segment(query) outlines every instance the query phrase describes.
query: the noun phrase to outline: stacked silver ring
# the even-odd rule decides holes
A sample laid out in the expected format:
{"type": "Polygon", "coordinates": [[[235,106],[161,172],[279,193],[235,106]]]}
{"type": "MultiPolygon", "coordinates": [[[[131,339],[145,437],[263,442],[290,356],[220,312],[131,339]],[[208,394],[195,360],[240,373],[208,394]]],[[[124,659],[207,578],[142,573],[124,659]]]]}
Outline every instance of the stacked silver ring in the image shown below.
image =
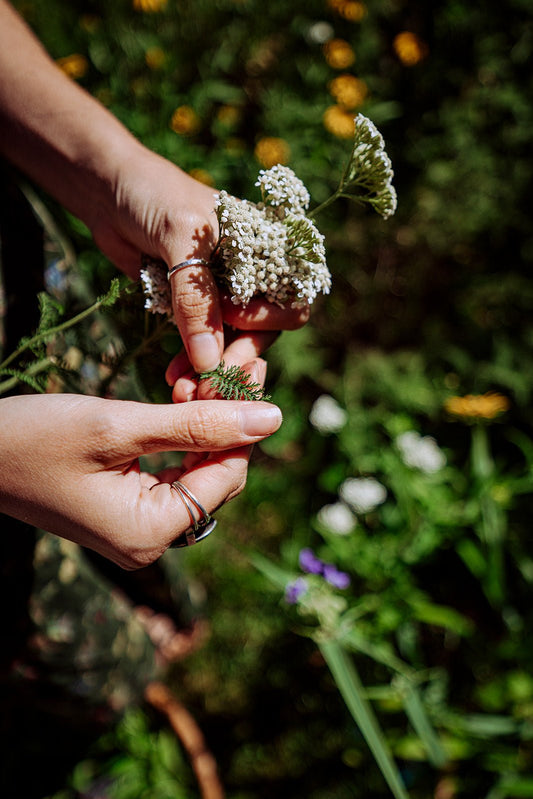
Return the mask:
{"type": "Polygon", "coordinates": [[[173,548],[179,548],[193,545],[204,539],[215,529],[217,522],[205,509],[199,501],[184,484],[177,480],[170,484],[172,488],[178,492],[188,511],[191,521],[191,527],[179,536],[170,546],[173,548]]]}
{"type": "Polygon", "coordinates": [[[180,270],[186,267],[197,265],[209,266],[209,261],[202,258],[195,257],[184,261],[178,264],[173,266],[168,270],[167,277],[170,280],[171,277],[180,270]]]}

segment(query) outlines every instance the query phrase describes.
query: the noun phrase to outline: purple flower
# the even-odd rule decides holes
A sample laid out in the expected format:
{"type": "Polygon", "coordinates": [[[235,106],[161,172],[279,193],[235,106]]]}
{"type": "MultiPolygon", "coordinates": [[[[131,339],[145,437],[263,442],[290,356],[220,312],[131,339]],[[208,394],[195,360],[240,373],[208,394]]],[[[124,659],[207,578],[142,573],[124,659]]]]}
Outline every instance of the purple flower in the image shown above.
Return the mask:
{"type": "Polygon", "coordinates": [[[309,573],[316,574],[322,574],[324,564],[313,552],[310,548],[305,548],[300,551],[299,558],[299,563],[302,570],[309,573]]]}
{"type": "Polygon", "coordinates": [[[285,601],[289,604],[296,604],[301,596],[307,589],[307,584],[304,578],[300,577],[288,584],[287,585],[285,591],[285,601]]]}
{"type": "Polygon", "coordinates": [[[339,589],[345,589],[349,587],[351,581],[349,575],[337,569],[334,565],[325,563],[323,570],[323,576],[326,581],[333,586],[339,589]]]}
{"type": "Polygon", "coordinates": [[[350,584],[350,578],[348,574],[340,571],[332,564],[326,563],[316,556],[310,548],[305,548],[300,551],[299,558],[299,563],[302,570],[308,573],[320,575],[331,585],[339,589],[346,589],[350,584]]]}

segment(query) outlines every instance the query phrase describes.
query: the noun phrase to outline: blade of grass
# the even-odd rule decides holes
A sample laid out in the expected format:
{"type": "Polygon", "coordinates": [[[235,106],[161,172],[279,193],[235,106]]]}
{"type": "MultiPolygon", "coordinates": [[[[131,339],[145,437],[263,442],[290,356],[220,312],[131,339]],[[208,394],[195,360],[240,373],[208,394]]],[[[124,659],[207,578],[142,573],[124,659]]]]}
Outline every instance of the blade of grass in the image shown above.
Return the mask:
{"type": "Polygon", "coordinates": [[[318,641],[319,648],[330,670],[340,692],[350,712],[366,741],[395,799],[409,799],[400,774],[390,752],[388,745],[370,704],[364,695],[364,689],[352,660],[342,647],[334,640],[318,641]]]}
{"type": "Polygon", "coordinates": [[[406,680],[402,680],[401,690],[405,711],[415,731],[425,747],[430,761],[435,767],[441,767],[447,762],[447,756],[429,719],[418,689],[406,680]]]}

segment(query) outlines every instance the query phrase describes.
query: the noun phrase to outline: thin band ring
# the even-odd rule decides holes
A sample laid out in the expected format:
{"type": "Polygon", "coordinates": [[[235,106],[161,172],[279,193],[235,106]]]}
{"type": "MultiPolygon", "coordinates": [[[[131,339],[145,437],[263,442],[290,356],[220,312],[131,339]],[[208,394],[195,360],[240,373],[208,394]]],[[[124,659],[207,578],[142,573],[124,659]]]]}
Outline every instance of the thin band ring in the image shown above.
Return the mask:
{"type": "Polygon", "coordinates": [[[194,257],[186,260],[178,264],[173,266],[168,270],[167,277],[170,280],[171,277],[180,270],[186,267],[197,265],[209,266],[209,261],[203,258],[194,257]]]}
{"type": "Polygon", "coordinates": [[[173,548],[179,548],[192,545],[204,539],[215,529],[217,522],[206,510],[200,502],[188,488],[181,481],[175,480],[170,487],[178,492],[188,511],[191,521],[191,527],[179,536],[176,539],[170,546],[173,548]],[[196,519],[195,509],[198,515],[196,519]]]}

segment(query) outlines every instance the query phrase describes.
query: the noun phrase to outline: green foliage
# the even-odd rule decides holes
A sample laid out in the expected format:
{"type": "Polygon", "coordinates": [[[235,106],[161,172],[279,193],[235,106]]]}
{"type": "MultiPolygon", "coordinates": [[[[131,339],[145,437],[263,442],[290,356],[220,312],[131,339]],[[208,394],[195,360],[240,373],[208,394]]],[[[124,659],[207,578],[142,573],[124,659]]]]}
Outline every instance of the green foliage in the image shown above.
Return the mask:
{"type": "Polygon", "coordinates": [[[210,386],[223,398],[227,400],[269,400],[270,398],[264,391],[263,387],[257,383],[250,380],[249,374],[243,369],[236,365],[226,366],[223,360],[215,370],[199,373],[199,380],[206,379],[210,381],[210,386]]]}
{"type": "Polygon", "coordinates": [[[154,730],[147,715],[139,709],[132,709],[126,713],[113,730],[100,740],[92,757],[79,763],[71,774],[69,787],[48,799],[72,799],[89,794],[98,785],[110,799],[191,799],[196,795],[193,789],[190,768],[186,762],[175,736],[169,730],[154,730]]]}
{"type": "MultiPolygon", "coordinates": [[[[323,113],[333,103],[330,82],[342,72],[360,78],[369,90],[359,109],[380,127],[394,167],[399,210],[388,224],[342,199],[320,214],[333,280],[331,296],[315,304],[312,325],[281,336],[268,355],[271,392],[285,414],[282,429],[259,446],[242,498],[216,513],[222,533],[182,556],[195,585],[205,592],[213,636],[207,647],[177,669],[174,676],[187,701],[197,708],[223,769],[229,797],[264,799],[281,792],[316,799],[391,796],[385,780],[401,795],[400,775],[412,799],[438,795],[500,799],[531,795],[533,697],[530,646],[533,557],[530,540],[531,479],[533,474],[533,322],[530,133],[533,125],[531,60],[533,37],[527,0],[474,4],[453,0],[435,4],[378,0],[354,23],[323,0],[261,3],[257,0],[179,0],[152,14],[134,11],[131,2],[36,0],[24,10],[55,58],[79,51],[89,62],[82,84],[109,107],[148,146],[234,195],[249,197],[259,164],[257,144],[272,136],[282,140],[291,164],[318,207],[335,192],[346,160],[347,140],[324,128],[323,113]],[[344,536],[324,524],[321,509],[336,502],[345,479],[370,476],[386,487],[386,501],[367,513],[358,513],[354,529],[344,536]],[[337,589],[316,575],[306,604],[288,607],[282,598],[287,583],[302,575],[297,557],[304,546],[351,576],[349,589],[337,589]],[[492,419],[452,417],[443,406],[448,397],[498,391],[510,400],[509,411],[492,419]],[[447,462],[429,473],[403,461],[397,438],[410,430],[435,439],[447,462]],[[348,417],[339,430],[322,433],[307,421],[314,401],[320,394],[331,394],[348,417]],[[341,71],[326,62],[319,30],[352,46],[356,60],[341,71]],[[403,61],[395,41],[401,31],[410,31],[424,46],[416,64],[403,61]],[[197,114],[196,128],[179,133],[171,127],[173,112],[185,104],[197,114]],[[335,691],[330,672],[314,651],[327,640],[335,649],[326,653],[350,713],[335,691]],[[162,62],[148,67],[150,49],[161,48],[162,62]],[[369,755],[369,741],[381,767],[369,755]]],[[[138,294],[123,295],[104,322],[65,331],[61,357],[72,347],[86,354],[77,389],[169,402],[162,372],[179,345],[177,334],[143,315],[138,294]]],[[[58,302],[89,305],[106,289],[111,271],[72,218],[59,218],[75,245],[85,286],[58,302]]],[[[15,376],[13,364],[4,365],[4,382],[15,376]]],[[[127,753],[125,771],[134,774],[134,757],[127,753]]],[[[36,382],[27,362],[19,372],[36,382]]]]}

